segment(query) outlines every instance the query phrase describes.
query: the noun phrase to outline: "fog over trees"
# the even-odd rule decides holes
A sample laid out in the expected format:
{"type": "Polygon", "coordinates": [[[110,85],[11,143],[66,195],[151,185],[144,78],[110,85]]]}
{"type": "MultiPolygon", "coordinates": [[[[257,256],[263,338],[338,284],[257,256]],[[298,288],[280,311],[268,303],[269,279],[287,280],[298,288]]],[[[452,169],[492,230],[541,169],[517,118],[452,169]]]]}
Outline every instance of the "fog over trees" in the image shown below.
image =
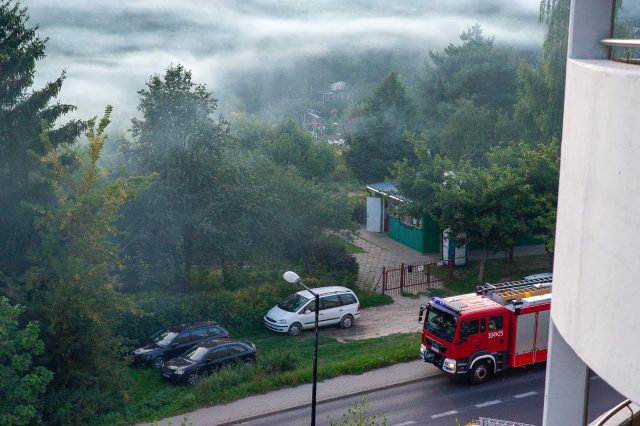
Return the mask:
{"type": "MultiPolygon", "coordinates": [[[[236,335],[260,333],[263,313],[292,289],[282,284],[282,270],[296,269],[309,286],[341,284],[354,289],[364,306],[380,303],[380,295],[356,286],[358,267],[344,240],[361,225],[365,184],[394,178],[407,202],[402,208],[409,214],[429,215],[461,243],[477,244],[483,252],[477,280],[482,281],[486,258],[496,251],[510,252],[521,234],[542,239],[552,261],[558,176],[568,1],[543,1],[540,23],[538,5],[523,1],[389,2],[225,2],[26,1],[0,0],[0,217],[0,376],[10,385],[0,388],[0,424],[127,424],[149,419],[150,413],[176,401],[173,391],[156,391],[148,400],[141,390],[158,385],[127,366],[128,354],[160,329],[194,320],[215,319],[236,335]]],[[[259,373],[262,385],[299,362],[294,355],[278,352],[259,373]]],[[[177,399],[180,410],[220,401],[217,389],[202,387],[201,396],[177,399]]]]}

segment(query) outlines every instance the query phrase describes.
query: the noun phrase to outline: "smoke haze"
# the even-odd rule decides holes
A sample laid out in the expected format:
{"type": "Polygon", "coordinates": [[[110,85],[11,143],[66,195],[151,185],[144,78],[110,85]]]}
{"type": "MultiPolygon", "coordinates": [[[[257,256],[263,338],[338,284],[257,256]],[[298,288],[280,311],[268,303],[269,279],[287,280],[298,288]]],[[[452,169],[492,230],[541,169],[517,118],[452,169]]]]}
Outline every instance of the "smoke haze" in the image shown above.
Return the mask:
{"type": "Polygon", "coordinates": [[[115,121],[122,124],[136,113],[137,93],[151,74],[162,73],[169,64],[181,63],[193,71],[195,81],[205,83],[221,102],[222,111],[227,112],[239,106],[235,90],[237,83],[257,75],[294,72],[301,63],[316,61],[337,51],[345,55],[371,51],[408,51],[421,62],[427,58],[428,51],[457,42],[461,31],[477,23],[499,43],[525,48],[538,48],[541,44],[544,28],[538,21],[538,1],[457,0],[407,1],[293,1],[245,0],[241,1],[97,0],[29,0],[22,3],[28,7],[32,25],[38,24],[40,37],[48,37],[47,56],[37,67],[36,87],[57,77],[64,68],[69,76],[60,96],[61,101],[79,106],[76,116],[85,117],[100,114],[108,103],[116,108],[115,121]]]}

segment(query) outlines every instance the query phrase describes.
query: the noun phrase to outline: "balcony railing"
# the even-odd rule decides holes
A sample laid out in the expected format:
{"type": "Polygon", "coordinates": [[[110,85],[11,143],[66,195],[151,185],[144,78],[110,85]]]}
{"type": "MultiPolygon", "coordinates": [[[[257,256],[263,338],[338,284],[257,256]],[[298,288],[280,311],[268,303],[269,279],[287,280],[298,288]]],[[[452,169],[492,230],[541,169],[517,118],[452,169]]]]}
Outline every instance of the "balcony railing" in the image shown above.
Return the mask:
{"type": "Polygon", "coordinates": [[[636,57],[640,52],[640,39],[614,39],[603,39],[600,41],[602,45],[609,47],[609,55],[611,60],[636,64],[640,64],[640,57],[636,57]],[[624,55],[619,55],[619,51],[624,51],[624,55]]]}
{"type": "Polygon", "coordinates": [[[634,404],[630,399],[626,399],[601,416],[589,426],[632,426],[640,413],[638,411],[638,406],[634,404]]]}

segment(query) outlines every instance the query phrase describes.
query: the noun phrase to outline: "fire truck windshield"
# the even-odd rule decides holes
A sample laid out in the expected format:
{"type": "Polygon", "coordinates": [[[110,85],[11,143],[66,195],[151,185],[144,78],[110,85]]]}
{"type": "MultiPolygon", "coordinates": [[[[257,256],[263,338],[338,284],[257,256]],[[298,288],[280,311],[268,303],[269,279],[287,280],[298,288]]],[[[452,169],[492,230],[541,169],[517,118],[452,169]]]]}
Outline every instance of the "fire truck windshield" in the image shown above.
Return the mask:
{"type": "Polygon", "coordinates": [[[453,314],[446,312],[430,306],[428,310],[428,314],[424,324],[424,329],[437,337],[448,342],[452,342],[456,328],[456,319],[453,314]]]}

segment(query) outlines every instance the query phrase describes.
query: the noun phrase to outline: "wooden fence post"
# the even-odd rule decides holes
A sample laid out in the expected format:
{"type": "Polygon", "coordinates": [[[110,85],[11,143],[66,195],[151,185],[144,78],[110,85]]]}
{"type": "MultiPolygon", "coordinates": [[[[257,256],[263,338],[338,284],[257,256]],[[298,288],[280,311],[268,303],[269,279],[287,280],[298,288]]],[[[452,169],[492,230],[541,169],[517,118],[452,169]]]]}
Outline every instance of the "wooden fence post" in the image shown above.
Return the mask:
{"type": "Polygon", "coordinates": [[[405,268],[405,264],[403,263],[401,264],[400,275],[400,292],[402,293],[404,290],[404,280],[405,268]]]}
{"type": "Polygon", "coordinates": [[[382,290],[383,288],[383,294],[386,294],[387,286],[387,275],[385,269],[385,268],[383,265],[382,272],[382,281],[383,285],[382,290]]]}

